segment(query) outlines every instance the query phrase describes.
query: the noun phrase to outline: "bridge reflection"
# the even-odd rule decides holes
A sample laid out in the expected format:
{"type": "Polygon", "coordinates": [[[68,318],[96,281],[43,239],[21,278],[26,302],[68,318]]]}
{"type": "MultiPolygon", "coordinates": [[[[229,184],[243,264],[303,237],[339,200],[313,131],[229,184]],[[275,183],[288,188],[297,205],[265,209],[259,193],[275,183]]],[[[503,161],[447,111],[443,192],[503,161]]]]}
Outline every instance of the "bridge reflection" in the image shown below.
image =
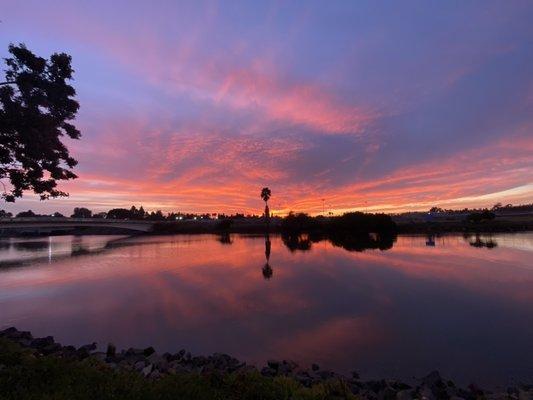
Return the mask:
{"type": "Polygon", "coordinates": [[[154,221],[118,220],[94,218],[61,218],[56,217],[44,218],[40,217],[38,218],[20,218],[4,219],[0,221],[0,235],[16,233],[29,235],[46,234],[75,231],[77,229],[81,229],[94,228],[110,230],[122,230],[147,233],[153,231],[154,221]]]}

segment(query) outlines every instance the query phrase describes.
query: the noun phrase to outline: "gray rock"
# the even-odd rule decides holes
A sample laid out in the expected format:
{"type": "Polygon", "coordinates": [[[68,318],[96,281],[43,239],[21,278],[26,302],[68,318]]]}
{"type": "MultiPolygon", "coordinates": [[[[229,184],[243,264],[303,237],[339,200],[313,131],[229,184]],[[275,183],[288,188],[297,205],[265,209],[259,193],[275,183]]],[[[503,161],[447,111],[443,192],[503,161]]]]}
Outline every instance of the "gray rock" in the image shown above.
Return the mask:
{"type": "Polygon", "coordinates": [[[143,348],[143,353],[145,356],[149,356],[154,353],[155,353],[155,349],[154,348],[150,346],[151,347],[148,347],[144,349],[143,348]]]}
{"type": "Polygon", "coordinates": [[[105,361],[107,357],[106,354],[107,353],[99,352],[95,352],[90,355],[90,357],[96,359],[100,361],[105,361]]]}
{"type": "Polygon", "coordinates": [[[138,355],[144,356],[144,349],[132,348],[130,348],[125,351],[126,356],[131,356],[135,355],[136,356],[140,356],[138,355]]]}
{"type": "Polygon", "coordinates": [[[154,365],[150,364],[148,365],[142,369],[142,373],[145,377],[149,375],[153,370],[153,366],[154,365]]]}
{"type": "Polygon", "coordinates": [[[154,372],[153,370],[149,377],[153,379],[158,379],[162,377],[162,375],[158,370],[154,370],[154,372]]]}
{"type": "Polygon", "coordinates": [[[7,329],[0,332],[0,336],[8,337],[9,338],[18,342],[22,339],[30,340],[30,342],[33,338],[32,334],[28,331],[18,331],[16,328],[12,327],[7,329]]]}
{"type": "Polygon", "coordinates": [[[10,327],[1,331],[0,332],[0,336],[5,337],[11,337],[10,335],[19,331],[14,327],[10,327]]]}
{"type": "Polygon", "coordinates": [[[296,380],[303,385],[307,387],[309,387],[312,385],[313,381],[313,380],[311,377],[304,373],[299,373],[295,375],[294,378],[296,380]]]}
{"type": "Polygon", "coordinates": [[[432,371],[431,373],[424,377],[421,381],[422,385],[426,386],[430,388],[434,387],[436,384],[442,381],[442,379],[438,371],[432,371]]]}
{"type": "Polygon", "coordinates": [[[60,344],[56,343],[52,343],[41,348],[40,350],[44,355],[48,355],[60,352],[62,350],[62,346],[60,344]]]}
{"type": "Polygon", "coordinates": [[[276,376],[277,372],[276,370],[270,367],[267,366],[261,369],[261,375],[269,377],[273,377],[276,376]]]}
{"type": "Polygon", "coordinates": [[[116,346],[114,344],[110,343],[109,343],[107,347],[106,353],[107,357],[115,357],[116,353],[116,346]]]}
{"type": "Polygon", "coordinates": [[[323,380],[325,380],[333,378],[337,375],[331,371],[327,370],[320,370],[315,373],[323,380]]]}
{"type": "Polygon", "coordinates": [[[33,347],[38,349],[46,347],[54,344],[54,339],[51,335],[43,338],[36,338],[32,340],[31,345],[33,347]]]}
{"type": "Polygon", "coordinates": [[[163,359],[160,355],[156,353],[152,353],[152,354],[146,357],[146,361],[150,363],[154,364],[163,359]]]}
{"type": "Polygon", "coordinates": [[[32,339],[20,338],[22,339],[17,339],[17,343],[22,346],[25,347],[31,347],[32,339]]]}
{"type": "Polygon", "coordinates": [[[97,347],[95,342],[92,342],[94,343],[84,345],[79,348],[79,350],[84,351],[91,352],[95,350],[96,350],[97,347]]]}
{"type": "Polygon", "coordinates": [[[142,371],[146,366],[146,365],[145,361],[139,361],[134,364],[134,369],[137,371],[142,371]]]}
{"type": "Polygon", "coordinates": [[[288,364],[283,363],[279,365],[278,370],[277,369],[278,374],[286,376],[291,374],[293,368],[288,364]]]}
{"type": "Polygon", "coordinates": [[[169,367],[169,363],[166,358],[156,353],[154,353],[145,359],[147,362],[154,365],[154,368],[158,369],[161,372],[165,372],[167,371],[169,367]]]}

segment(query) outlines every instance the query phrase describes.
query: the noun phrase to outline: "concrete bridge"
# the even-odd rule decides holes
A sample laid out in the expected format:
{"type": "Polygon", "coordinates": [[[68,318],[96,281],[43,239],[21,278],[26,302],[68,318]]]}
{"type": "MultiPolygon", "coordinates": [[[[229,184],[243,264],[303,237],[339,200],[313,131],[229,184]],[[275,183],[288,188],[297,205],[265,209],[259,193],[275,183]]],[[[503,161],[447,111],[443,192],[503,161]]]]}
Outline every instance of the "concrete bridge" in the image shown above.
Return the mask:
{"type": "Polygon", "coordinates": [[[155,222],[151,221],[123,220],[94,218],[77,218],[55,217],[28,217],[24,218],[6,218],[0,219],[0,232],[4,233],[14,231],[25,233],[43,233],[60,230],[67,231],[85,227],[98,228],[113,228],[141,232],[151,232],[155,222]]]}

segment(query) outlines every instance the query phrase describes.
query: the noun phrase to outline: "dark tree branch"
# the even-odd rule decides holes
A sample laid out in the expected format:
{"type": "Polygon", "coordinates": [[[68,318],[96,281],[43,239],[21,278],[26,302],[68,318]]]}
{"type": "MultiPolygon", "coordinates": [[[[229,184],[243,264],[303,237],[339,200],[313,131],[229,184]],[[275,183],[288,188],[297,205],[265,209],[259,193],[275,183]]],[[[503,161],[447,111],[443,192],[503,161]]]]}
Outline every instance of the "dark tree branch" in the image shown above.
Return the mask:
{"type": "Polygon", "coordinates": [[[65,122],[75,118],[80,104],[75,100],[75,89],[67,82],[72,79],[71,57],[65,54],[53,54],[48,60],[35,55],[23,45],[9,45],[9,52],[12,57],[4,59],[7,65],[4,81],[0,82],[1,95],[0,102],[0,134],[2,138],[0,168],[0,178],[6,178],[11,185],[8,192],[0,180],[0,188],[4,187],[4,192],[0,192],[0,199],[12,202],[26,191],[33,191],[43,199],[68,195],[57,189],[57,181],[77,178],[71,169],[76,165],[76,161],[70,155],[66,146],[61,140],[64,133],[74,139],[80,138],[80,133],[72,123],[65,122]],[[14,85],[9,89],[2,88],[8,85],[14,85]],[[15,91],[21,92],[13,97],[15,91]],[[20,91],[19,84],[25,89],[20,91]]]}

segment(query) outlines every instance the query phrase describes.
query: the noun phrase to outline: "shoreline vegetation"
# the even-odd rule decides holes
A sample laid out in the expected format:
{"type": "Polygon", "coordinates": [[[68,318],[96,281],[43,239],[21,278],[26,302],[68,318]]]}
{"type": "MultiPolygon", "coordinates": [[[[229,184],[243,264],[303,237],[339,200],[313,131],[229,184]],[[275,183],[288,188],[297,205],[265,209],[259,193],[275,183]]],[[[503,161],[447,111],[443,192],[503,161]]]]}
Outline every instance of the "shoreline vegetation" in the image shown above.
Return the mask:
{"type": "Polygon", "coordinates": [[[200,215],[172,213],[166,216],[159,213],[153,218],[140,208],[125,209],[121,212],[111,210],[106,216],[93,216],[89,210],[76,214],[71,217],[28,214],[28,212],[20,213],[15,217],[0,214],[0,237],[73,234],[77,235],[90,234],[131,234],[136,232],[125,228],[113,226],[123,221],[129,223],[139,222],[150,227],[150,231],[143,234],[228,234],[232,233],[253,234],[275,233],[285,235],[308,234],[318,237],[325,237],[329,238],[355,236],[371,233],[386,236],[401,234],[420,234],[435,235],[447,233],[497,233],[533,231],[533,205],[527,205],[492,209],[452,211],[432,208],[429,212],[418,212],[393,215],[377,213],[352,212],[337,216],[310,216],[304,213],[290,213],[284,217],[272,216],[266,220],[263,216],[237,214],[233,215],[216,215],[206,214],[200,215]],[[51,225],[48,229],[41,227],[32,230],[31,226],[20,228],[13,226],[20,222],[31,223],[45,223],[51,225]],[[82,226],[92,221],[100,226],[82,226]],[[81,226],[71,226],[76,220],[81,226]]]}
{"type": "Polygon", "coordinates": [[[78,348],[57,343],[52,336],[36,338],[29,332],[11,327],[0,332],[0,399],[33,399],[37,398],[66,399],[256,399],[390,399],[406,400],[418,398],[432,400],[447,399],[464,400],[487,399],[530,399],[533,395],[533,385],[518,385],[502,391],[492,392],[471,384],[465,388],[441,377],[436,370],[426,376],[409,383],[393,380],[362,380],[355,371],[350,377],[323,369],[315,363],[306,369],[289,360],[270,360],[261,368],[246,364],[226,354],[216,353],[210,356],[195,356],[183,349],[174,354],[169,353],[159,354],[151,347],[118,351],[114,345],[108,344],[106,352],[97,351],[96,342],[78,348]]]}

